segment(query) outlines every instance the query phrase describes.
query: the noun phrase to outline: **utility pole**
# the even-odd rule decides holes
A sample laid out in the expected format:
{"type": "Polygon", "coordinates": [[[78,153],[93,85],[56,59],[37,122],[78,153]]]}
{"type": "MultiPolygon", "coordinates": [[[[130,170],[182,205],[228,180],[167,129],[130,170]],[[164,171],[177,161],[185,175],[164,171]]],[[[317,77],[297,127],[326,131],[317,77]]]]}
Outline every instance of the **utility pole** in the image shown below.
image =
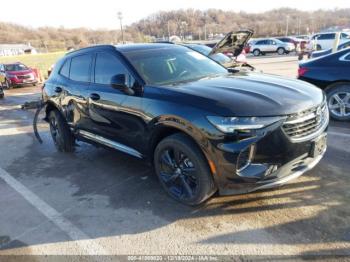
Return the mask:
{"type": "Polygon", "coordinates": [[[204,13],[204,39],[206,42],[207,38],[207,27],[206,22],[207,18],[206,20],[207,16],[207,13],[204,13]]]}
{"type": "Polygon", "coordinates": [[[118,12],[117,15],[120,22],[120,28],[122,36],[122,42],[124,45],[124,36],[123,32],[122,19],[123,19],[122,12],[118,12]]]}
{"type": "Polygon", "coordinates": [[[170,41],[170,29],[169,20],[167,23],[168,37],[168,41],[170,41]]]}
{"type": "Polygon", "coordinates": [[[286,18],[286,31],[285,35],[288,36],[289,24],[289,15],[287,15],[286,18]]]}

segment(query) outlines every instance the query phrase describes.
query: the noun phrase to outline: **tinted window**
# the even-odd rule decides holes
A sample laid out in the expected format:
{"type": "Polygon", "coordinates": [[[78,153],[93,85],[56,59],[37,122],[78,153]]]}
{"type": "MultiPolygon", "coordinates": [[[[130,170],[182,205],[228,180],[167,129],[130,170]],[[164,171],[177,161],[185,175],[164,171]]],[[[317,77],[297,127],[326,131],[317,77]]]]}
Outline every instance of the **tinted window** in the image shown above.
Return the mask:
{"type": "Polygon", "coordinates": [[[194,81],[202,78],[211,77],[215,77],[221,75],[225,75],[228,73],[226,69],[210,59],[196,51],[192,51],[187,48],[181,47],[168,47],[170,48],[153,49],[137,51],[132,51],[124,53],[124,54],[141,76],[148,84],[165,85],[194,81]]]}
{"type": "Polygon", "coordinates": [[[262,40],[261,41],[257,41],[256,44],[257,45],[262,45],[267,44],[265,42],[267,41],[262,40]]]}
{"type": "Polygon", "coordinates": [[[106,53],[98,53],[96,57],[95,76],[95,83],[104,84],[111,84],[111,81],[112,77],[118,74],[125,74],[128,72],[127,71],[122,63],[114,56],[110,54],[106,53]]]}
{"type": "Polygon", "coordinates": [[[70,60],[69,58],[68,61],[67,59],[63,65],[60,70],[60,74],[68,78],[69,78],[70,61],[70,60]]]}
{"type": "Polygon", "coordinates": [[[318,40],[328,40],[335,39],[335,33],[330,33],[332,34],[321,34],[318,38],[318,40]]]}
{"type": "Polygon", "coordinates": [[[92,56],[89,54],[85,54],[87,55],[82,55],[75,57],[71,59],[70,75],[70,79],[75,80],[73,81],[88,82],[90,81],[90,67],[92,59],[92,56]]]}
{"type": "Polygon", "coordinates": [[[345,34],[346,33],[341,33],[341,39],[344,39],[349,38],[349,35],[345,34]]]}
{"type": "Polygon", "coordinates": [[[9,64],[5,65],[5,70],[8,71],[19,71],[28,70],[28,67],[23,64],[9,64]]]}

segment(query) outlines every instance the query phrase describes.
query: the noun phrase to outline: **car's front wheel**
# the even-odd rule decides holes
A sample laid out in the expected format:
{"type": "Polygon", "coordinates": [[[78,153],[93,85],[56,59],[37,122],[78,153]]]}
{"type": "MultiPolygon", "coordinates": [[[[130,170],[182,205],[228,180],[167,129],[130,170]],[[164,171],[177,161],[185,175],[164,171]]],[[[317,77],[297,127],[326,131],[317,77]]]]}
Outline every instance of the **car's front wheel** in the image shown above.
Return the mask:
{"type": "Polygon", "coordinates": [[[62,115],[56,110],[52,110],[49,115],[49,123],[51,136],[56,147],[58,151],[65,152],[73,152],[74,150],[74,143],[75,145],[74,137],[71,132],[68,125],[62,115]]]}
{"type": "Polygon", "coordinates": [[[188,205],[196,205],[203,202],[215,193],[216,189],[209,166],[204,155],[197,145],[188,137],[182,134],[174,134],[162,140],[156,147],[154,155],[154,167],[161,184],[167,193],[176,200],[188,205]]]}
{"type": "Polygon", "coordinates": [[[350,83],[340,83],[338,84],[330,86],[327,90],[328,109],[329,107],[330,116],[334,119],[342,121],[350,120],[350,83]]]}

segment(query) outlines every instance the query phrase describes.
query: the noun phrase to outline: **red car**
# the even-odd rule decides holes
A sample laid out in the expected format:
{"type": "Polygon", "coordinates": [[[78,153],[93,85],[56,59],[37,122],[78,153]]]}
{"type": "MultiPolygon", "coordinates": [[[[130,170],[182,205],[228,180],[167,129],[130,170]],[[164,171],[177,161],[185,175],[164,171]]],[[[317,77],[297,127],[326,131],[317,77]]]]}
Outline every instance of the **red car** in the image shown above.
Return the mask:
{"type": "Polygon", "coordinates": [[[34,70],[19,62],[15,63],[9,64],[4,64],[5,71],[6,75],[6,87],[9,88],[15,86],[31,85],[35,86],[38,82],[38,78],[37,75],[34,70]]]}

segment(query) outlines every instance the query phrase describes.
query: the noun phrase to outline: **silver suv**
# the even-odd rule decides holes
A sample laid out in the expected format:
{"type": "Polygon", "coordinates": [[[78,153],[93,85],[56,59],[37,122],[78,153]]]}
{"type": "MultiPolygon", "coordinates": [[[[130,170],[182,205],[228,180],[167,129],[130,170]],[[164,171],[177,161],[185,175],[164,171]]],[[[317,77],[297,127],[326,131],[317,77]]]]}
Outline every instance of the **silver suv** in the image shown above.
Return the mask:
{"type": "Polygon", "coordinates": [[[277,53],[280,55],[287,54],[295,50],[295,47],[293,43],[286,43],[274,38],[271,38],[267,39],[260,39],[254,42],[250,49],[254,56],[257,56],[262,55],[268,53],[277,53]]]}

